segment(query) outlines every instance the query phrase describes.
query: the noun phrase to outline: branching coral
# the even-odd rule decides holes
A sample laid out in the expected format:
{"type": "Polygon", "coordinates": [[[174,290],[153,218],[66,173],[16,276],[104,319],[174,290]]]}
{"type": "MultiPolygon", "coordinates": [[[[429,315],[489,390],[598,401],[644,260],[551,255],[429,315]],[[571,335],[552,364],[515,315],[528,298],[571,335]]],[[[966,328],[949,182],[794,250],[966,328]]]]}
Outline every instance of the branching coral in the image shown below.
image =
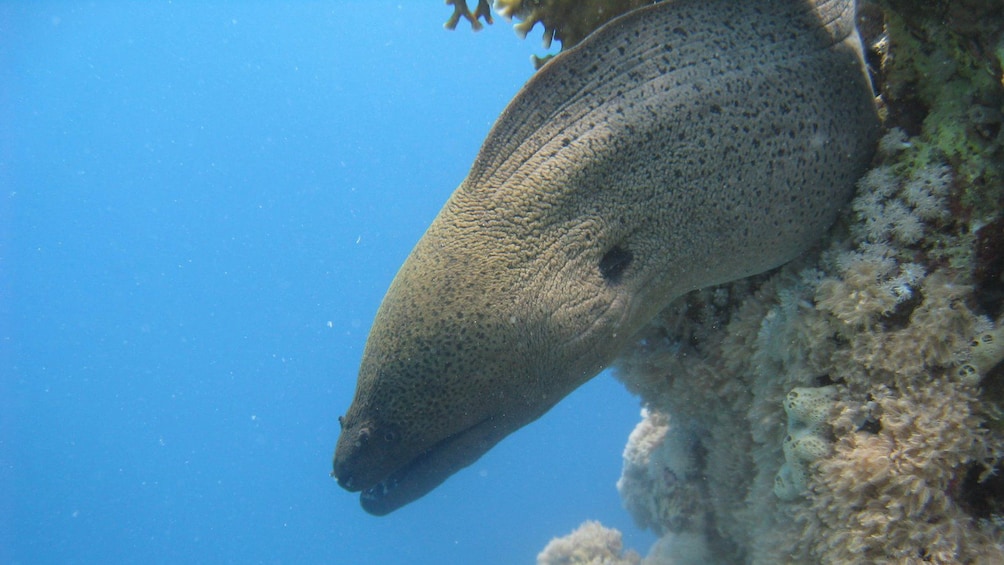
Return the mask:
{"type": "Polygon", "coordinates": [[[632,9],[651,3],[650,0],[496,0],[495,7],[502,16],[522,20],[513,27],[522,38],[539,22],[544,28],[544,47],[549,47],[553,39],[560,41],[563,49],[572,47],[605,22],[632,9]]]}
{"type": "Polygon", "coordinates": [[[491,9],[487,0],[479,0],[474,12],[469,10],[466,0],[446,0],[446,5],[452,5],[454,9],[453,13],[444,25],[444,27],[451,30],[455,29],[461,18],[467,20],[470,24],[473,30],[478,31],[483,27],[479,20],[483,18],[489,25],[493,23],[491,13],[491,9]]]}
{"type": "MultiPolygon", "coordinates": [[[[611,19],[633,9],[649,4],[652,0],[495,0],[495,10],[505,18],[521,20],[514,25],[514,30],[523,38],[539,23],[544,27],[543,37],[544,47],[549,48],[553,40],[558,40],[564,49],[575,45],[596,29],[611,19]]],[[[467,20],[475,31],[482,29],[482,18],[488,25],[493,23],[488,0],[479,0],[473,13],[465,0],[446,0],[447,5],[453,5],[453,13],[444,25],[447,29],[454,30],[461,19],[467,20]]]]}

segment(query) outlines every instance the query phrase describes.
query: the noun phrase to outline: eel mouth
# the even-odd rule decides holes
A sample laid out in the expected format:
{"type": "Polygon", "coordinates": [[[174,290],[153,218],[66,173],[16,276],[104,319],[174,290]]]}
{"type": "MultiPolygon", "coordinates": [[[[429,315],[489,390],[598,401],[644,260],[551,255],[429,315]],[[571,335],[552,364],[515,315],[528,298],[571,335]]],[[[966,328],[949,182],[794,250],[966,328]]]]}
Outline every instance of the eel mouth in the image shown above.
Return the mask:
{"type": "Polygon", "coordinates": [[[383,516],[423,496],[438,486],[453,474],[476,461],[507,434],[495,426],[493,420],[489,418],[444,439],[425,450],[372,486],[361,490],[360,503],[364,511],[377,516],[383,516]]]}

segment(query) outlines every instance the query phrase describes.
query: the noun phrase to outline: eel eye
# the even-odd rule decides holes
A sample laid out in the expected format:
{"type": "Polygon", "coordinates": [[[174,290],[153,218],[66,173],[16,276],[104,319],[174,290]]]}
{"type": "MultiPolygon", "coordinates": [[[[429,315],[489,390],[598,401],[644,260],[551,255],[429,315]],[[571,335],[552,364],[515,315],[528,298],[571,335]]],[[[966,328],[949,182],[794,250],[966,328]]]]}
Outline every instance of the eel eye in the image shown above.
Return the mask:
{"type": "Polygon", "coordinates": [[[394,431],[388,431],[383,435],[385,442],[392,443],[398,441],[399,435],[394,431]]]}
{"type": "Polygon", "coordinates": [[[610,249],[606,253],[600,260],[598,266],[601,276],[608,282],[614,284],[619,282],[624,272],[633,260],[633,254],[628,250],[618,245],[616,245],[610,249]]]}

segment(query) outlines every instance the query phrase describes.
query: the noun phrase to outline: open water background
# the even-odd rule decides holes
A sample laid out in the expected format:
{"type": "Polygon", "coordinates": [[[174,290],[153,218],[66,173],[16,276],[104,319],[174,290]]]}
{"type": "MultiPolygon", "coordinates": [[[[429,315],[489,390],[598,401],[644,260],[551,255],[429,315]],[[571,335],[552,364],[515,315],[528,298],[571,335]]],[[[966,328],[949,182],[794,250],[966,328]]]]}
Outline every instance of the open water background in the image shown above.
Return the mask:
{"type": "Polygon", "coordinates": [[[438,1],[161,1],[0,1],[0,563],[190,563],[529,564],[549,540],[592,518],[626,531],[626,544],[644,552],[654,538],[634,528],[615,491],[623,445],[638,418],[638,402],[608,375],[602,375],[420,501],[381,519],[369,516],[328,475],[339,415],[347,408],[370,321],[393,274],[451,191],[463,178],[495,117],[532,72],[528,55],[542,52],[538,34],[521,42],[503,20],[475,35],[463,22],[454,33],[441,28],[451,10],[438,1]]]}

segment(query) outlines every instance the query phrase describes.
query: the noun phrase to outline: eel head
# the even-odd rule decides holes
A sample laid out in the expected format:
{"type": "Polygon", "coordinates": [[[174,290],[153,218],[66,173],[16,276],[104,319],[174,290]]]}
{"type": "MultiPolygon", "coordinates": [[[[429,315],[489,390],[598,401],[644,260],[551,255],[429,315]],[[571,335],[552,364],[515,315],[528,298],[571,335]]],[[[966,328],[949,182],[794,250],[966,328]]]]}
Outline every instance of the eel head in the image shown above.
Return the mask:
{"type": "Polygon", "coordinates": [[[638,263],[627,249],[613,245],[602,253],[596,244],[607,237],[598,223],[544,229],[514,237],[513,230],[488,236],[473,218],[499,218],[481,206],[461,211],[462,191],[453,198],[402,267],[380,307],[365,348],[355,398],[341,422],[342,432],[335,451],[333,475],[344,489],[361,492],[361,503],[366,511],[380,516],[424,495],[460,469],[472,463],[507,435],[539,417],[565,396],[608,365],[633,332],[624,327],[633,303],[630,274],[638,263]],[[520,238],[553,238],[547,247],[561,250],[560,256],[530,253],[538,246],[520,238]]]}

